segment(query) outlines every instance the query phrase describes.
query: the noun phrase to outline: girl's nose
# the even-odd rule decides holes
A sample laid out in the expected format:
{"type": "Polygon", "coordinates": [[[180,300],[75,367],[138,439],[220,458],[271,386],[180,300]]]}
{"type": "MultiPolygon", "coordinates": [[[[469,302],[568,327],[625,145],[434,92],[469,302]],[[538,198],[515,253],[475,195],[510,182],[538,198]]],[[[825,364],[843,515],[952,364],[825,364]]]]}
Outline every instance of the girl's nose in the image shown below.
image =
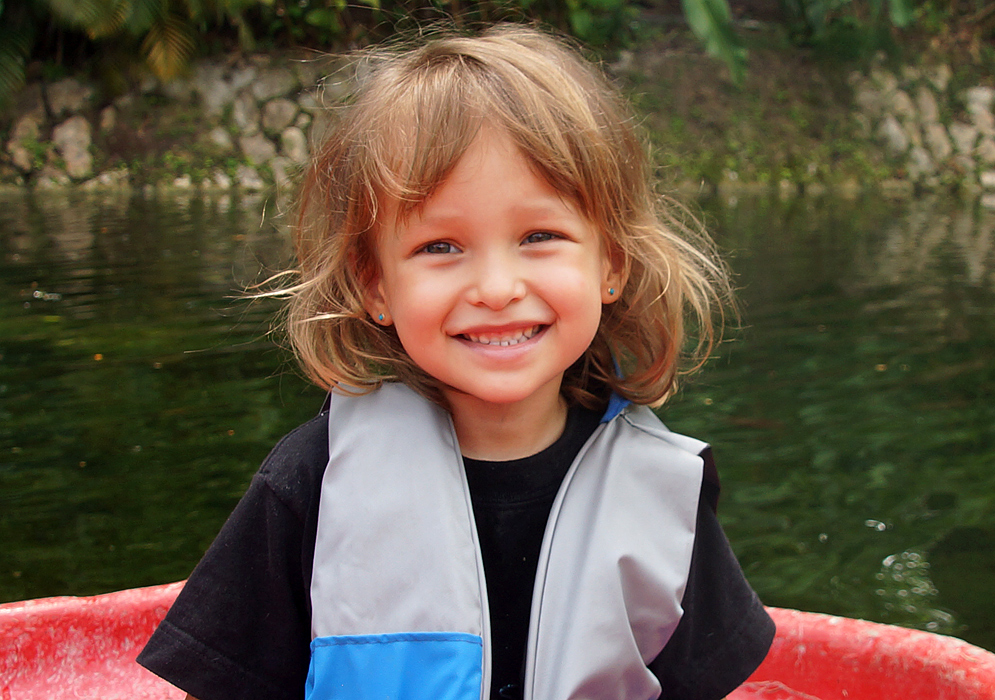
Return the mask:
{"type": "Polygon", "coordinates": [[[526,293],[526,285],[518,265],[508,256],[493,255],[481,260],[475,271],[475,279],[469,295],[471,303],[497,310],[505,307],[509,304],[524,297],[526,293]]]}

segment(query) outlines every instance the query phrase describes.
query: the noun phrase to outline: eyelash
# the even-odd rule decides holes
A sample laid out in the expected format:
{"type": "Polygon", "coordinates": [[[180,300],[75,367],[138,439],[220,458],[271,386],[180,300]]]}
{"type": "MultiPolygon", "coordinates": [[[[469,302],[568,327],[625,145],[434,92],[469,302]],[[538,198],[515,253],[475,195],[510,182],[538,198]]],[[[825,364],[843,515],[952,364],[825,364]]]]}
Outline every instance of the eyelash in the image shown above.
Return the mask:
{"type": "MultiPolygon", "coordinates": [[[[423,246],[420,250],[420,252],[433,255],[442,255],[451,253],[458,250],[457,246],[445,241],[436,241],[423,246]],[[441,246],[446,248],[440,251],[441,246]]],[[[560,238],[557,234],[547,231],[537,231],[527,235],[523,240],[523,243],[539,243],[560,238]]]]}
{"type": "Polygon", "coordinates": [[[454,252],[457,248],[453,244],[442,241],[435,241],[424,246],[421,250],[421,252],[432,254],[446,254],[454,252]],[[434,248],[442,247],[445,246],[447,250],[431,250],[434,248]]]}
{"type": "Polygon", "coordinates": [[[528,235],[524,240],[525,243],[534,243],[543,242],[556,239],[561,237],[554,233],[549,231],[537,231],[528,235]],[[541,240],[532,240],[533,238],[541,235],[541,240]]]}

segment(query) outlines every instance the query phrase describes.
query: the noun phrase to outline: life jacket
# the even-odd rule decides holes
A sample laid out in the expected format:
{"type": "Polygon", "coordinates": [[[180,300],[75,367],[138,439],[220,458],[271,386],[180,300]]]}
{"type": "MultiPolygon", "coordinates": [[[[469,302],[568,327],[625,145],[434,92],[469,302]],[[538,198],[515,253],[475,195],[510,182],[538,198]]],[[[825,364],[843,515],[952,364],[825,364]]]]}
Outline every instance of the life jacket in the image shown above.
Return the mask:
{"type": "MultiPolygon", "coordinates": [[[[329,404],[329,462],[322,479],[311,586],[312,658],[306,685],[306,700],[487,700],[490,696],[490,651],[487,589],[462,458],[449,414],[401,384],[388,384],[364,397],[333,395],[329,404]]],[[[646,700],[660,696],[660,684],[647,666],[663,649],[680,620],[695,533],[697,507],[703,476],[705,443],[670,432],[648,408],[616,403],[579,453],[565,477],[551,509],[539,557],[531,611],[524,690],[524,700],[646,700]]]]}

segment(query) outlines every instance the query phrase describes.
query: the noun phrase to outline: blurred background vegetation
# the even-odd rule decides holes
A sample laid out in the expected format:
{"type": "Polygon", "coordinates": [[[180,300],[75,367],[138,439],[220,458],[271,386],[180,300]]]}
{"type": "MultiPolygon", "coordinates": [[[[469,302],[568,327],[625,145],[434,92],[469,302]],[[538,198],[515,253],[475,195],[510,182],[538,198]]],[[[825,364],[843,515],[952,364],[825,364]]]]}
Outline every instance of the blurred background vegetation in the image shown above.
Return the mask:
{"type": "Polygon", "coordinates": [[[143,66],[164,81],[183,72],[193,58],[221,53],[303,47],[329,51],[359,46],[442,18],[459,25],[498,20],[537,20],[570,33],[596,48],[618,49],[629,45],[641,32],[665,22],[685,22],[712,55],[724,61],[735,83],[741,83],[747,67],[748,42],[743,30],[758,24],[778,26],[787,49],[814,50],[840,58],[861,58],[911,42],[917,51],[925,41],[935,48],[959,47],[978,61],[994,62],[992,45],[995,34],[995,4],[990,0],[587,0],[0,0],[0,102],[7,100],[27,81],[38,77],[53,79],[81,69],[101,79],[111,96],[134,82],[143,66]]]}

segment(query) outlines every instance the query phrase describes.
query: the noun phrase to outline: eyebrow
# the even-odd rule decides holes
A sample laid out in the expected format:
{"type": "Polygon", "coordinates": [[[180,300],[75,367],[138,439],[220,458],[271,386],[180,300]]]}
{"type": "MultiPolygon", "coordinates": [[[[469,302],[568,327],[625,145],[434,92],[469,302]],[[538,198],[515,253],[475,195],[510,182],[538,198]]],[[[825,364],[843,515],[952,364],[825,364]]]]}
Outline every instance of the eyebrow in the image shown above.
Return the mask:
{"type": "MultiPolygon", "coordinates": [[[[584,217],[578,206],[570,207],[565,200],[550,197],[543,201],[532,203],[518,203],[511,209],[512,215],[524,217],[532,217],[556,219],[565,215],[584,217]]],[[[415,215],[419,223],[432,224],[445,224],[449,222],[458,222],[465,218],[463,214],[454,212],[450,213],[444,211],[427,216],[422,211],[415,215]]]]}

